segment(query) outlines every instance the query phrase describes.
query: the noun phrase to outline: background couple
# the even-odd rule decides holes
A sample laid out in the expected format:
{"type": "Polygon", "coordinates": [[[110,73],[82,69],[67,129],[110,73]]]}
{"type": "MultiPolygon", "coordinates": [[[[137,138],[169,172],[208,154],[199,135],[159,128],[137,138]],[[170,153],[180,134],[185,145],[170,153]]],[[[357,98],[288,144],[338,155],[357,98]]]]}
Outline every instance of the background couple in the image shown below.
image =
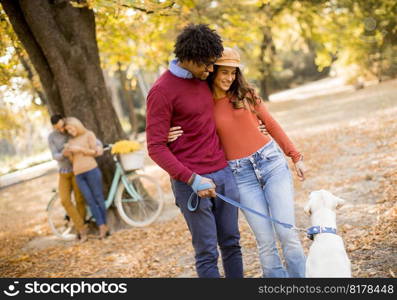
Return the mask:
{"type": "Polygon", "coordinates": [[[48,142],[53,158],[58,161],[59,171],[58,188],[61,202],[72,221],[78,233],[78,238],[82,241],[86,241],[88,237],[88,231],[85,222],[86,211],[85,204],[85,200],[87,202],[99,228],[99,237],[103,238],[109,235],[109,230],[106,224],[106,212],[101,173],[95,158],[103,154],[102,143],[95,136],[93,132],[86,129],[82,123],[77,118],[71,117],[65,118],[61,115],[57,114],[51,117],[51,121],[54,131],[48,136],[48,142]],[[73,189],[75,200],[75,205],[71,200],[71,193],[73,189]]]}
{"type": "MultiPolygon", "coordinates": [[[[262,213],[269,215],[283,223],[295,224],[293,190],[293,182],[284,154],[292,158],[298,177],[303,181],[305,170],[301,155],[276,121],[272,118],[263,102],[256,93],[246,82],[241,71],[239,52],[230,48],[223,48],[220,36],[207,25],[188,25],[178,36],[175,45],[175,59],[152,87],[147,97],[147,142],[149,154],[154,161],[170,174],[173,193],[190,231],[195,252],[196,268],[199,277],[220,277],[217,262],[219,245],[226,277],[243,277],[243,267],[238,224],[238,209],[216,197],[215,191],[262,213]],[[196,211],[188,209],[188,200],[194,191],[202,198],[196,211]],[[269,135],[262,134],[258,128],[259,121],[263,122],[269,135]]],[[[243,211],[256,238],[264,277],[303,277],[305,273],[305,256],[297,233],[248,212],[243,211]],[[286,263],[286,268],[281,262],[276,243],[278,237],[286,263]]]]}

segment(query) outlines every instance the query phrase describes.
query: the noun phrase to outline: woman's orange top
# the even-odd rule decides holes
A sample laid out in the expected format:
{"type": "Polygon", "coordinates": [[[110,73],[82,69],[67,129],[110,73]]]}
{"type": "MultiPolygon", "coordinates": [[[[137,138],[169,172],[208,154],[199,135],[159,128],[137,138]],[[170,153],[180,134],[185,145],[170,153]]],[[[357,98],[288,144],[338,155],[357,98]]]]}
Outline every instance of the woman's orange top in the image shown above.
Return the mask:
{"type": "Polygon", "coordinates": [[[268,111],[263,101],[258,101],[258,104],[254,107],[257,115],[248,108],[243,108],[235,109],[227,96],[223,98],[214,99],[214,114],[218,135],[220,139],[228,160],[233,160],[243,158],[253,154],[270,141],[269,135],[265,135],[258,130],[259,123],[258,119],[262,121],[271,137],[276,141],[286,155],[292,158],[293,162],[297,162],[301,158],[301,154],[297,151],[293,144],[281,127],[273,118],[268,111]]]}

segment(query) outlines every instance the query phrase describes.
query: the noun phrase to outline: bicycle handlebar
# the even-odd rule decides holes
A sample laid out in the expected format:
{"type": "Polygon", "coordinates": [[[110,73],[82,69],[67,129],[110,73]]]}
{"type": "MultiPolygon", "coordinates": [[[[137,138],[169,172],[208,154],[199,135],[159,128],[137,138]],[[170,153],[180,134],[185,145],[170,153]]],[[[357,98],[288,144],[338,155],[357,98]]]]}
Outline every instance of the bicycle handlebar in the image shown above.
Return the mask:
{"type": "Polygon", "coordinates": [[[103,151],[110,151],[113,145],[114,144],[104,144],[103,147],[103,151]]]}

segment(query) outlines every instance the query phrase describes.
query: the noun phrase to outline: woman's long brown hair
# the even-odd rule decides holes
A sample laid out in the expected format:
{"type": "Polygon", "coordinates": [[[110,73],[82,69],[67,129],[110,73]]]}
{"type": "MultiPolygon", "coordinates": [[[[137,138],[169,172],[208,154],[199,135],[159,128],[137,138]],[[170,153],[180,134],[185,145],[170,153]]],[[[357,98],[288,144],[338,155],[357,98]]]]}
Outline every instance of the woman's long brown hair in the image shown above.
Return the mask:
{"type": "MultiPolygon", "coordinates": [[[[226,93],[229,98],[235,109],[243,108],[247,108],[247,104],[253,112],[255,112],[254,107],[262,101],[262,100],[256,93],[254,89],[248,84],[243,75],[240,68],[236,67],[236,77],[229,89],[226,93]]],[[[219,65],[214,65],[214,70],[207,79],[207,81],[210,87],[211,91],[213,91],[213,84],[216,76],[219,69],[219,65]]]]}

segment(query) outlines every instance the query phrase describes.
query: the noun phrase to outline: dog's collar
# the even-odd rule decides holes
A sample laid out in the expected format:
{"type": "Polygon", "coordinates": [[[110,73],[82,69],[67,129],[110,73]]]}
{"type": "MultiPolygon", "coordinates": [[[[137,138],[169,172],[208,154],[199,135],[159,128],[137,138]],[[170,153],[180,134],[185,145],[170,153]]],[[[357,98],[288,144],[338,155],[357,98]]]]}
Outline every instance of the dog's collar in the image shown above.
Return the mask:
{"type": "Polygon", "coordinates": [[[336,234],[336,228],[329,227],[317,226],[313,226],[307,229],[307,235],[309,239],[313,240],[315,234],[324,233],[329,233],[336,234]]]}

